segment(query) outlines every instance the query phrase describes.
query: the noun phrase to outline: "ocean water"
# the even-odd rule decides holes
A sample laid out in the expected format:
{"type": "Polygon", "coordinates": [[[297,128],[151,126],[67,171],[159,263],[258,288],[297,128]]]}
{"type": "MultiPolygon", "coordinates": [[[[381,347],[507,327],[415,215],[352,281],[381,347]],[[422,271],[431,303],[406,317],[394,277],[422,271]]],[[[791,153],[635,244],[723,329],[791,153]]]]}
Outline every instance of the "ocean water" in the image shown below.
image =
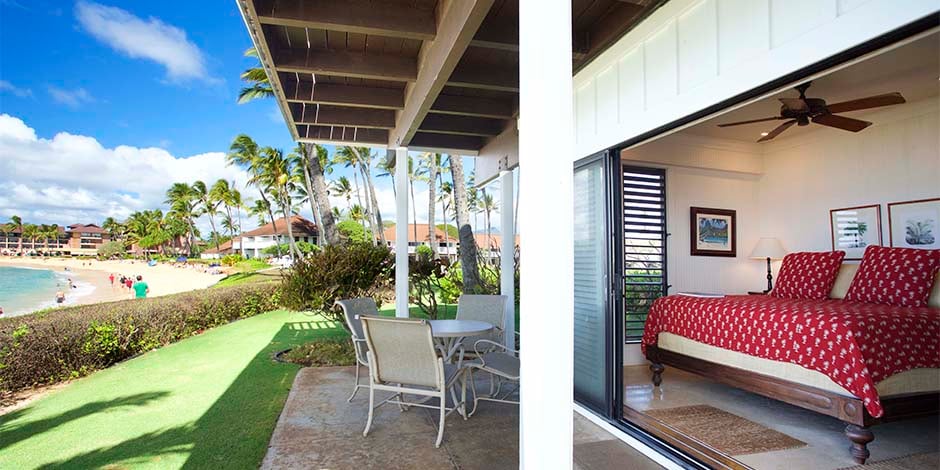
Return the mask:
{"type": "Polygon", "coordinates": [[[0,306],[3,310],[4,317],[28,313],[37,310],[55,306],[55,293],[61,289],[66,293],[66,303],[72,303],[76,298],[89,294],[94,287],[85,282],[81,282],[77,273],[36,268],[0,266],[0,306]],[[77,288],[68,289],[68,281],[71,277],[77,288]]]}

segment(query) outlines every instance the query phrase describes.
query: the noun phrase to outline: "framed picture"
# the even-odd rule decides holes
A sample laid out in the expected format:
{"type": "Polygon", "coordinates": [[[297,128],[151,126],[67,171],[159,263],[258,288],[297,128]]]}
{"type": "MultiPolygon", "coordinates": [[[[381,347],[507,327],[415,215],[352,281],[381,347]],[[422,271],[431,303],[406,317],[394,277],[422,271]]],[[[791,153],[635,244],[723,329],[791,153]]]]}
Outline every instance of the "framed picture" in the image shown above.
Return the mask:
{"type": "Polygon", "coordinates": [[[922,249],[940,249],[940,198],[918,200],[892,203],[888,203],[889,233],[891,246],[922,249]]]}
{"type": "Polygon", "coordinates": [[[713,256],[736,257],[736,210],[690,207],[691,251],[691,256],[713,256]]]}
{"type": "Polygon", "coordinates": [[[881,209],[880,205],[863,206],[837,209],[830,210],[830,218],[832,247],[833,251],[841,250],[846,252],[845,260],[861,260],[866,248],[871,245],[883,245],[883,239],[881,229],[881,209]]]}

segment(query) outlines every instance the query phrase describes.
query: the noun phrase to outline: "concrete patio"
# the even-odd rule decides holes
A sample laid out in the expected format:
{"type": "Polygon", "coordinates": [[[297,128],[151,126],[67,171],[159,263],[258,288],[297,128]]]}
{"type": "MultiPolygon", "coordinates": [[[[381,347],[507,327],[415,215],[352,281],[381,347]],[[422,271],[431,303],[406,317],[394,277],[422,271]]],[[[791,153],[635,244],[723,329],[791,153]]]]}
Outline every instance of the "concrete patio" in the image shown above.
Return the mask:
{"type": "MultiPolygon", "coordinates": [[[[417,408],[402,413],[395,405],[385,405],[377,410],[372,429],[368,437],[361,436],[368,410],[368,390],[361,390],[352,403],[346,403],[354,378],[352,367],[304,368],[298,373],[271,440],[262,469],[308,468],[319,469],[374,468],[418,469],[506,469],[518,467],[518,406],[481,401],[477,413],[466,422],[456,413],[447,418],[444,441],[440,448],[435,448],[436,418],[432,410],[417,408]]],[[[574,439],[574,468],[586,470],[614,468],[657,469],[661,467],[581,416],[575,414],[574,439]]],[[[486,389],[478,379],[478,391],[486,389]]]]}

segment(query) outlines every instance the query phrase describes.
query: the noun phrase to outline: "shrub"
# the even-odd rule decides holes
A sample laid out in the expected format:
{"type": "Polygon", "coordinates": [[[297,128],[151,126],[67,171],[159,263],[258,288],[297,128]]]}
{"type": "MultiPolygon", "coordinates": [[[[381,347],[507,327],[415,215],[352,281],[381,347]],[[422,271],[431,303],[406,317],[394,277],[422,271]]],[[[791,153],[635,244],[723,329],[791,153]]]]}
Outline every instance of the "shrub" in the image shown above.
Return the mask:
{"type": "Polygon", "coordinates": [[[327,246],[322,251],[295,262],[290,270],[284,277],[281,285],[282,301],[285,306],[294,310],[311,311],[323,314],[334,321],[344,322],[342,314],[333,308],[335,300],[367,296],[375,298],[379,306],[384,295],[388,292],[394,269],[393,258],[389,248],[363,243],[344,246],[327,246]]]}
{"type": "Polygon", "coordinates": [[[415,252],[417,257],[432,257],[434,253],[430,246],[422,244],[417,246],[415,252]]]}
{"type": "Polygon", "coordinates": [[[50,384],[85,375],[136,355],[199,333],[206,329],[276,309],[279,296],[277,284],[267,283],[196,291],[169,296],[78,306],[14,317],[0,319],[0,392],[7,393],[38,385],[50,384]]]}
{"type": "Polygon", "coordinates": [[[335,224],[341,239],[344,243],[366,243],[370,242],[370,236],[363,225],[353,220],[345,220],[335,224]]]}
{"type": "Polygon", "coordinates": [[[354,348],[349,338],[328,338],[307,343],[299,347],[293,349],[284,355],[284,359],[290,362],[309,367],[336,366],[346,366],[355,364],[356,360],[354,348]]]}
{"type": "Polygon", "coordinates": [[[97,256],[104,258],[110,258],[114,256],[119,256],[124,254],[126,250],[125,249],[123,242],[117,241],[110,241],[100,245],[97,249],[97,256]]]}
{"type": "MultiPolygon", "coordinates": [[[[288,243],[277,245],[273,245],[262,250],[262,253],[273,256],[277,254],[279,248],[281,254],[290,254],[290,247],[288,243]]],[[[294,243],[304,256],[319,250],[319,246],[303,241],[298,241],[294,243]]]]}
{"type": "Polygon", "coordinates": [[[409,260],[409,300],[420,308],[429,319],[438,319],[438,294],[441,290],[441,281],[445,276],[451,263],[445,258],[433,258],[432,253],[422,253],[418,251],[415,257],[409,260]]]}
{"type": "Polygon", "coordinates": [[[225,266],[234,266],[238,263],[244,261],[244,258],[239,254],[231,254],[221,257],[220,263],[225,266]]]}

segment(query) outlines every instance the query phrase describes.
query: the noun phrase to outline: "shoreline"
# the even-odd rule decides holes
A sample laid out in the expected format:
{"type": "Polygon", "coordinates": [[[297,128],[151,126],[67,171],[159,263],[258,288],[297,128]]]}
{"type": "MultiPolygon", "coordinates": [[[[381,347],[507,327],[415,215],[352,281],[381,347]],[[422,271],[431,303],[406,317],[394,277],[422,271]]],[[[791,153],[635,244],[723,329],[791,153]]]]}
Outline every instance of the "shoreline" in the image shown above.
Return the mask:
{"type": "MultiPolygon", "coordinates": [[[[68,273],[79,289],[66,290],[66,300],[63,306],[73,306],[132,299],[132,291],[118,286],[117,278],[112,286],[108,276],[113,273],[118,278],[122,275],[135,277],[141,275],[150,288],[149,298],[173,294],[210,287],[225,276],[203,271],[201,266],[190,265],[185,268],[168,264],[159,264],[150,267],[146,262],[135,260],[123,260],[93,261],[63,258],[24,259],[19,257],[0,257],[0,266],[50,270],[61,276],[66,267],[68,273]]],[[[54,299],[41,302],[33,309],[27,311],[5,312],[2,318],[14,317],[57,306],[54,299]]]]}

